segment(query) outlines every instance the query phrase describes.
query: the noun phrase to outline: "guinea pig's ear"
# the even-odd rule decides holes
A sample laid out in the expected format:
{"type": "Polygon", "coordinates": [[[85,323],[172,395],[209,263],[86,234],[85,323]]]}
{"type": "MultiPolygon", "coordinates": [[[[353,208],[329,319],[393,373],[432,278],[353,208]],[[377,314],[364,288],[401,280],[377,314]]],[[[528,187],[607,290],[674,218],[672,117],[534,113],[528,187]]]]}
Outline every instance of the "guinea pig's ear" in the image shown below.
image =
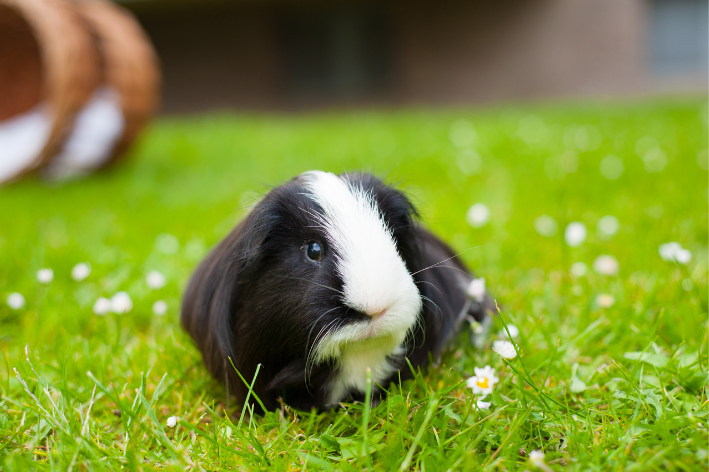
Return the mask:
{"type": "MultiPolygon", "coordinates": [[[[200,265],[191,278],[183,299],[181,321],[184,328],[191,336],[201,351],[205,365],[212,375],[228,384],[227,373],[233,369],[230,364],[229,357],[233,360],[235,366],[239,366],[234,349],[234,328],[237,320],[236,305],[240,276],[246,265],[254,259],[264,238],[264,229],[253,213],[235,228],[207,257],[200,265]]],[[[237,394],[240,389],[237,384],[237,394]]]]}

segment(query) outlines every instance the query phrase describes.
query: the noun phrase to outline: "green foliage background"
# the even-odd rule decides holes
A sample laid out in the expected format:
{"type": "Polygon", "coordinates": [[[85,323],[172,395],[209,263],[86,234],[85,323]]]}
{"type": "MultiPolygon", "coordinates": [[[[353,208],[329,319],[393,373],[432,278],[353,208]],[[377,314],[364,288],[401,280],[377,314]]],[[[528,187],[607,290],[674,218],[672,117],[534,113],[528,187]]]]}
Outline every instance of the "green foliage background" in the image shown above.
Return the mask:
{"type": "Polygon", "coordinates": [[[362,470],[531,469],[578,470],[707,470],[707,400],[707,106],[703,100],[485,110],[327,113],[310,116],[230,115],[159,119],[125,163],[86,179],[55,185],[32,178],[0,189],[0,469],[146,469],[362,470]],[[253,418],[225,399],[223,388],[208,377],[197,351],[178,323],[181,291],[198,261],[242,218],[261,193],[303,171],[316,168],[331,171],[366,170],[399,183],[419,206],[425,223],[450,243],[485,280],[500,305],[504,320],[519,327],[520,356],[507,365],[488,348],[476,352],[462,334],[439,363],[408,383],[390,386],[390,395],[379,406],[352,404],[333,412],[297,412],[287,408],[253,418]],[[478,366],[494,366],[500,378],[489,411],[476,409],[474,396],[461,383],[478,366]],[[135,306],[129,314],[97,316],[91,312],[95,300],[123,289],[129,293],[135,306]],[[661,260],[657,246],[675,240],[694,253],[688,266],[661,260]],[[563,230],[571,220],[585,223],[590,232],[584,245],[572,249],[564,243],[563,230]],[[490,223],[474,230],[465,221],[466,210],[478,201],[491,209],[490,223]],[[615,256],[621,266],[617,276],[598,275],[590,267],[601,253],[615,256]],[[606,239],[595,231],[599,218],[610,213],[620,219],[620,232],[606,239]],[[611,181],[600,173],[601,160],[610,154],[622,159],[624,172],[611,181]],[[559,227],[554,237],[543,237],[534,230],[534,219],[545,213],[555,218],[559,227]],[[662,172],[648,172],[642,157],[657,148],[668,160],[662,172]],[[169,279],[166,288],[150,291],[144,279],[149,270],[161,270],[169,279]],[[92,273],[84,283],[71,280],[70,269],[83,260],[91,263],[92,273]],[[15,311],[3,303],[10,292],[22,292],[28,303],[15,311]],[[34,276],[42,266],[54,269],[55,281],[44,287],[34,276]],[[590,268],[585,277],[572,277],[568,268],[580,260],[590,268]],[[535,448],[545,451],[545,464],[531,464],[526,457],[535,448]],[[168,301],[167,316],[154,316],[151,307],[156,300],[168,301]],[[611,293],[616,303],[608,309],[597,306],[596,296],[611,293]],[[175,430],[165,427],[169,415],[182,418],[175,430]]]}

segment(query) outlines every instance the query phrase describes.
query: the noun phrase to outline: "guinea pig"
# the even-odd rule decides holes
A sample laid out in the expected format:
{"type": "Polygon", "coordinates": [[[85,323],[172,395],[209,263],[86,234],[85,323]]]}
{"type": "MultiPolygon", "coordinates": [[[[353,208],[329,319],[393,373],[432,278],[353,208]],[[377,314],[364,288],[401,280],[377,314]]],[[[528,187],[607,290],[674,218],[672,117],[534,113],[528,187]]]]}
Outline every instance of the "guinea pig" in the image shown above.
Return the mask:
{"type": "Polygon", "coordinates": [[[363,400],[367,386],[367,372],[370,368],[373,393],[387,387],[391,381],[412,376],[406,359],[416,368],[437,357],[465,319],[471,317],[485,326],[494,305],[487,294],[466,295],[473,276],[449,247],[420,224],[416,209],[402,192],[369,174],[308,171],[271,190],[206,258],[193,275],[184,296],[181,323],[194,340],[210,373],[228,387],[241,403],[247,400],[249,385],[261,364],[248,402],[253,404],[255,394],[268,410],[277,408],[280,400],[298,409],[327,408],[348,399],[363,400]]]}

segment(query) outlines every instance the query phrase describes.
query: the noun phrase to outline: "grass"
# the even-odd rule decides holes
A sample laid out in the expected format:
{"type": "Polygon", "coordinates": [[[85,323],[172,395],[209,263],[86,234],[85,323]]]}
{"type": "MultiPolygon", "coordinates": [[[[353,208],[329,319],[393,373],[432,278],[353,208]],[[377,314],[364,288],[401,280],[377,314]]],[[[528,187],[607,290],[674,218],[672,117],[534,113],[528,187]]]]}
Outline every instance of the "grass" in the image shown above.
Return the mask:
{"type": "Polygon", "coordinates": [[[232,115],[161,119],[147,133],[130,160],[112,170],[80,181],[53,186],[31,179],[0,189],[0,470],[206,469],[285,470],[642,470],[706,470],[709,459],[707,368],[707,106],[698,100],[468,111],[328,114],[305,117],[232,115]],[[200,355],[178,323],[181,291],[196,264],[234,225],[267,187],[313,167],[333,171],[365,169],[400,182],[420,207],[426,224],[447,240],[486,281],[502,310],[486,348],[474,350],[463,333],[435,366],[421,372],[415,380],[389,386],[389,395],[380,405],[348,404],[338,411],[319,413],[283,408],[260,417],[241,411],[202,367],[200,355]],[[464,380],[485,364],[495,368],[500,381],[490,397],[490,410],[479,409],[464,380]],[[519,357],[506,363],[489,348],[505,321],[519,327],[519,357]],[[128,314],[97,316],[91,310],[97,298],[127,290],[135,306],[128,314]],[[687,266],[660,259],[658,246],[675,240],[694,254],[687,266]],[[564,227],[575,220],[589,228],[585,243],[573,249],[564,243],[564,227]],[[466,224],[466,210],[477,201],[489,206],[489,224],[475,229],[466,224]],[[611,254],[620,262],[617,276],[598,275],[591,267],[600,254],[611,254]],[[559,229],[547,238],[535,232],[534,219],[543,214],[553,216],[559,229]],[[621,229],[611,238],[595,230],[600,217],[617,216],[621,229]],[[166,274],[166,287],[151,291],[144,278],[151,269],[166,274]],[[89,261],[93,271],[83,283],[70,279],[73,265],[89,261]],[[24,308],[15,311],[3,303],[10,292],[20,292],[27,299],[24,308]],[[47,285],[38,284],[35,273],[44,266],[54,269],[54,281],[47,285]],[[604,178],[612,164],[616,155],[624,168],[618,179],[604,178]],[[574,262],[585,262],[589,271],[581,277],[569,273],[574,262]],[[156,300],[168,302],[165,317],[151,314],[156,300]],[[596,301],[599,294],[611,294],[616,303],[604,308],[596,301]],[[536,449],[545,452],[544,461],[533,463],[527,456],[536,449]],[[173,430],[165,425],[170,416],[181,418],[173,430]]]}

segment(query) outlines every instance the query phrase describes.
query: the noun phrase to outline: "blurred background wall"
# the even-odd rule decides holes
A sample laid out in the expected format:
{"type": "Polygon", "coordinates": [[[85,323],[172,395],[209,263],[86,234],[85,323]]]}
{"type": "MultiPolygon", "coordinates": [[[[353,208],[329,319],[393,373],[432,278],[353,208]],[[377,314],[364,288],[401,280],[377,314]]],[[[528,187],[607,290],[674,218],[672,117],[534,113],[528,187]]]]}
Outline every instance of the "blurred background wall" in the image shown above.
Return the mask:
{"type": "Polygon", "coordinates": [[[322,1],[294,0],[121,0],[138,18],[153,41],[162,62],[164,77],[163,112],[178,113],[218,109],[294,109],[339,106],[442,104],[464,104],[569,97],[608,97],[707,92],[707,0],[376,0],[322,1]]]}

